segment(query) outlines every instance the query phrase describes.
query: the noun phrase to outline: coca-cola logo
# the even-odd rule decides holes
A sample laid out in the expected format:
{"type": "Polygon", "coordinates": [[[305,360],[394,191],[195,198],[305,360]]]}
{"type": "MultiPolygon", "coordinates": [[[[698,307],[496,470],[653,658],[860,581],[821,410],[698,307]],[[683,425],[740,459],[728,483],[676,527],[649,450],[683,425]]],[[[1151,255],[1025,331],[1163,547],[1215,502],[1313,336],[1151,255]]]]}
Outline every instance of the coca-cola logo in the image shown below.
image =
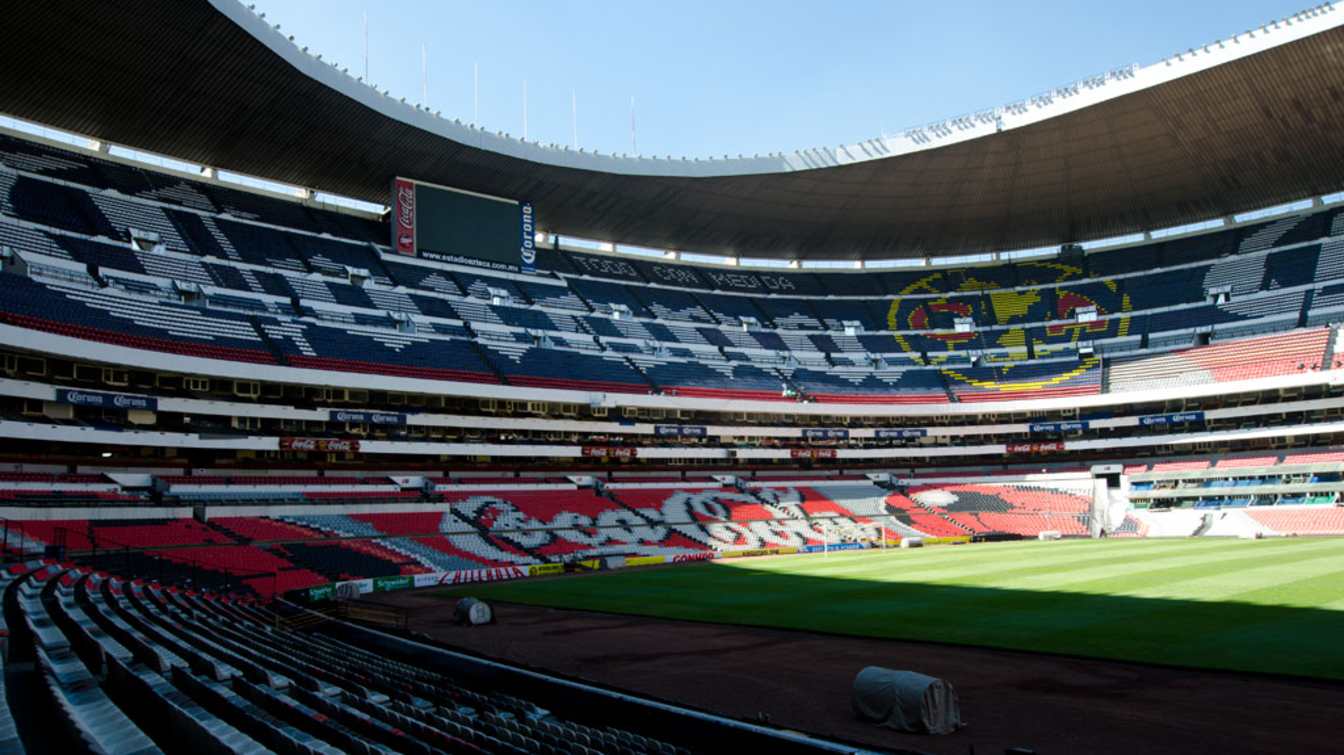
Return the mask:
{"type": "Polygon", "coordinates": [[[395,208],[396,217],[393,235],[397,252],[404,255],[416,255],[415,218],[415,186],[413,182],[403,179],[397,179],[395,183],[395,208]]]}
{"type": "Polygon", "coordinates": [[[547,519],[531,515],[508,500],[494,496],[475,496],[450,502],[451,512],[441,520],[441,528],[458,547],[496,562],[522,564],[534,561],[528,554],[542,548],[562,548],[571,559],[619,555],[668,555],[667,548],[682,548],[707,558],[719,550],[803,546],[840,535],[871,538],[881,533],[877,525],[837,516],[824,525],[808,519],[799,491],[792,489],[764,489],[756,496],[721,490],[671,492],[658,507],[631,509],[612,508],[590,515],[564,510],[547,519]],[[740,505],[767,506],[775,518],[750,521],[733,521],[733,508],[740,505]]]}
{"type": "Polygon", "coordinates": [[[413,229],[414,225],[415,203],[415,194],[413,186],[407,185],[400,185],[398,189],[397,201],[398,209],[398,225],[404,229],[413,229]]]}
{"type": "Polygon", "coordinates": [[[359,441],[354,439],[326,439],[283,437],[279,439],[279,449],[284,450],[338,452],[354,452],[360,450],[359,441]]]}

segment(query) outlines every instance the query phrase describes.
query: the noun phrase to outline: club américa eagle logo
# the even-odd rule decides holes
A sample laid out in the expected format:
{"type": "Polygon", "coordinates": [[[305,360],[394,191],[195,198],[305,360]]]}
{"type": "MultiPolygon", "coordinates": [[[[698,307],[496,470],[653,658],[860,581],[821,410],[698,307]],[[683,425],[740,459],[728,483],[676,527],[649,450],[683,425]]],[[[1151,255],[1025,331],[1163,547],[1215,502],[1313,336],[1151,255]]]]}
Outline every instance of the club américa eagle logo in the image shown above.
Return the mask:
{"type": "Polygon", "coordinates": [[[1017,264],[1019,288],[988,278],[994,269],[962,271],[959,282],[952,286],[948,271],[929,273],[906,286],[890,301],[886,322],[901,350],[916,354],[926,352],[930,363],[937,365],[955,359],[959,352],[1007,349],[1010,355],[986,355],[986,364],[999,363],[995,379],[976,378],[950,366],[941,368],[946,376],[976,389],[1005,392],[1030,391],[1060,385],[1097,366],[1098,357],[1090,355],[1054,374],[1041,375],[1039,370],[1028,371],[1010,362],[1026,362],[1028,337],[1038,358],[1043,358],[1065,346],[1098,339],[1128,335],[1131,307],[1128,295],[1120,292],[1115,280],[1093,281],[1068,287],[1067,282],[1085,277],[1081,268],[1056,262],[1021,262],[1017,264]],[[1087,323],[1076,323],[1076,311],[1095,306],[1098,319],[1087,323]],[[955,332],[954,322],[963,316],[976,321],[974,332],[955,332]],[[1027,323],[1053,321],[1042,328],[1026,328],[1027,323]],[[899,331],[921,331],[917,340],[899,331]]]}

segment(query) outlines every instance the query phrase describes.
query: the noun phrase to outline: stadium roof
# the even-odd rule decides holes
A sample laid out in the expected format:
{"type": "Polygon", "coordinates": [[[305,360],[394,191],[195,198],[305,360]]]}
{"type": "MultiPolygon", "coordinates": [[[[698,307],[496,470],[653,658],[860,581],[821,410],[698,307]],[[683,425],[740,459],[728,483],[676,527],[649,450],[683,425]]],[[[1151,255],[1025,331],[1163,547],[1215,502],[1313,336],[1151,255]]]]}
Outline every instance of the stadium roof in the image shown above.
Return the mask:
{"type": "Polygon", "coordinates": [[[1217,218],[1344,189],[1344,14],[1327,5],[1148,66],[1120,69],[1010,105],[852,145],[738,159],[692,160],[603,155],[526,142],[459,123],[383,94],[311,55],[235,0],[135,3],[69,0],[18,4],[5,10],[12,30],[0,52],[6,82],[0,112],[201,164],[386,204],[392,177],[399,175],[535,203],[541,228],[559,234],[651,247],[737,256],[815,259],[868,259],[969,254],[1086,241],[1217,218]]]}

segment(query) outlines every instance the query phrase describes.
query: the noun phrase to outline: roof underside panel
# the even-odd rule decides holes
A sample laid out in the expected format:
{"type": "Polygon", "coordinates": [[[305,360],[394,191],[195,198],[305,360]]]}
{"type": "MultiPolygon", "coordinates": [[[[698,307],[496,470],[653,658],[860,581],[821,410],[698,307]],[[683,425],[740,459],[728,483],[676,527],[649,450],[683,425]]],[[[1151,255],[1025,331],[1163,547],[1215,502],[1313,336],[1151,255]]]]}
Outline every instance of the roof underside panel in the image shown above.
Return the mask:
{"type": "Polygon", "coordinates": [[[399,175],[535,203],[541,227],[557,233],[654,247],[756,257],[851,259],[963,254],[1083,241],[1220,217],[1344,188],[1344,31],[1339,27],[1042,122],[947,146],[835,167],[744,175],[678,177],[601,172],[528,160],[463,143],[411,124],[371,99],[356,99],[299,70],[274,47],[205,0],[164,3],[110,3],[93,0],[51,0],[6,8],[11,33],[0,47],[0,70],[5,70],[0,110],[19,117],[207,165],[386,204],[391,178],[399,175]]]}

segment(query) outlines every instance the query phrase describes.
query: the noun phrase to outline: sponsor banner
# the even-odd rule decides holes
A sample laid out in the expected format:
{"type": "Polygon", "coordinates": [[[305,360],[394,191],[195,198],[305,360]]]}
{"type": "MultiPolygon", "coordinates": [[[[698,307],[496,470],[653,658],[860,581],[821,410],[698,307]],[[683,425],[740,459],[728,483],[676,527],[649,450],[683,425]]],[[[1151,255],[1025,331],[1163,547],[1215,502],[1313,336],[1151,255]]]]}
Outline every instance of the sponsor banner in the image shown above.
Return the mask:
{"type": "Polygon", "coordinates": [[[573,561],[566,563],[567,571],[596,571],[601,570],[603,563],[602,559],[585,559],[583,560],[573,561]]]}
{"type": "Polygon", "coordinates": [[[790,547],[778,547],[722,551],[718,554],[720,558],[735,558],[771,555],[793,554],[798,553],[800,549],[797,547],[788,546],[790,547]]]}
{"type": "Polygon", "coordinates": [[[802,437],[807,440],[847,440],[849,437],[849,430],[841,428],[805,428],[801,430],[802,437]]]}
{"type": "Polygon", "coordinates": [[[1190,423],[1202,423],[1206,420],[1203,410],[1177,413],[1143,416],[1139,418],[1139,424],[1144,427],[1161,426],[1190,423]]]}
{"type": "Polygon", "coordinates": [[[633,567],[655,565],[667,563],[667,556],[657,555],[655,556],[627,556],[624,560],[625,567],[633,567]]]}
{"type": "Polygon", "coordinates": [[[682,437],[703,438],[707,437],[707,427],[703,426],[675,425],[660,424],[655,426],[655,435],[659,437],[682,437]]]}
{"type": "Polygon", "coordinates": [[[413,585],[415,589],[434,586],[440,584],[439,579],[444,575],[442,571],[437,573],[419,574],[413,575],[413,585]]]}
{"type": "Polygon", "coordinates": [[[414,585],[414,581],[412,575],[396,575],[373,578],[373,592],[387,592],[411,589],[414,585]]]}
{"type": "Polygon", "coordinates": [[[330,600],[335,597],[335,585],[331,584],[327,584],[310,588],[308,592],[308,599],[314,602],[330,600]]]}
{"type": "Polygon", "coordinates": [[[68,389],[56,389],[56,402],[80,406],[86,406],[130,410],[144,410],[153,411],[157,410],[157,398],[111,393],[107,393],[68,389]]]}
{"type": "Polygon", "coordinates": [[[336,597],[339,599],[352,599],[373,592],[374,587],[372,579],[362,579],[336,583],[335,588],[336,597]]]}
{"type": "Polygon", "coordinates": [[[385,426],[403,426],[407,424],[407,415],[402,413],[389,413],[366,411],[330,410],[329,421],[349,423],[360,423],[385,426]]]}
{"type": "Polygon", "coordinates": [[[712,552],[706,551],[704,552],[686,553],[663,557],[667,563],[686,563],[690,562],[712,560],[716,555],[712,552]]]}
{"type": "Polygon", "coordinates": [[[837,551],[860,550],[867,547],[864,543],[853,542],[832,544],[828,546],[824,545],[809,545],[799,548],[798,551],[802,553],[814,553],[832,551],[837,551]]]}
{"type": "Polygon", "coordinates": [[[315,438],[281,437],[279,443],[279,450],[331,452],[359,452],[360,442],[356,439],[337,439],[315,438]]]}
{"type": "Polygon", "coordinates": [[[914,439],[927,437],[928,433],[928,429],[918,428],[885,428],[875,430],[875,437],[878,439],[914,439]]]}
{"type": "Polygon", "coordinates": [[[1073,432],[1085,430],[1089,428],[1089,421],[1059,421],[1057,422],[1034,422],[1029,425],[1030,432],[1036,433],[1065,432],[1073,432]]]}
{"type": "Polygon", "coordinates": [[[581,451],[582,457],[617,458],[634,458],[637,453],[637,449],[632,447],[582,446],[581,451]]]}
{"type": "Polygon", "coordinates": [[[416,189],[413,181],[399,177],[394,180],[392,218],[392,247],[399,255],[416,256],[416,189]]]}
{"type": "Polygon", "coordinates": [[[503,581],[521,578],[528,576],[527,568],[519,566],[500,567],[453,571],[414,575],[413,584],[417,588],[437,586],[503,581]]]}
{"type": "Polygon", "coordinates": [[[1041,442],[1016,442],[1006,444],[1006,452],[1012,454],[1033,454],[1063,451],[1066,445],[1061,441],[1043,441],[1041,442]]]}
{"type": "Polygon", "coordinates": [[[790,450],[790,458],[796,459],[805,458],[820,459],[824,458],[831,459],[837,456],[836,449],[827,448],[809,449],[803,449],[795,448],[790,450]]]}
{"type": "Polygon", "coordinates": [[[535,223],[533,207],[530,202],[520,202],[521,243],[520,248],[520,267],[523,272],[530,273],[536,273],[535,223]]]}
{"type": "Polygon", "coordinates": [[[922,538],[923,543],[928,544],[958,544],[971,542],[971,536],[932,537],[926,537],[922,538]]]}
{"type": "Polygon", "coordinates": [[[546,576],[564,574],[564,564],[558,563],[547,563],[545,564],[535,564],[527,567],[528,576],[546,576]]]}

